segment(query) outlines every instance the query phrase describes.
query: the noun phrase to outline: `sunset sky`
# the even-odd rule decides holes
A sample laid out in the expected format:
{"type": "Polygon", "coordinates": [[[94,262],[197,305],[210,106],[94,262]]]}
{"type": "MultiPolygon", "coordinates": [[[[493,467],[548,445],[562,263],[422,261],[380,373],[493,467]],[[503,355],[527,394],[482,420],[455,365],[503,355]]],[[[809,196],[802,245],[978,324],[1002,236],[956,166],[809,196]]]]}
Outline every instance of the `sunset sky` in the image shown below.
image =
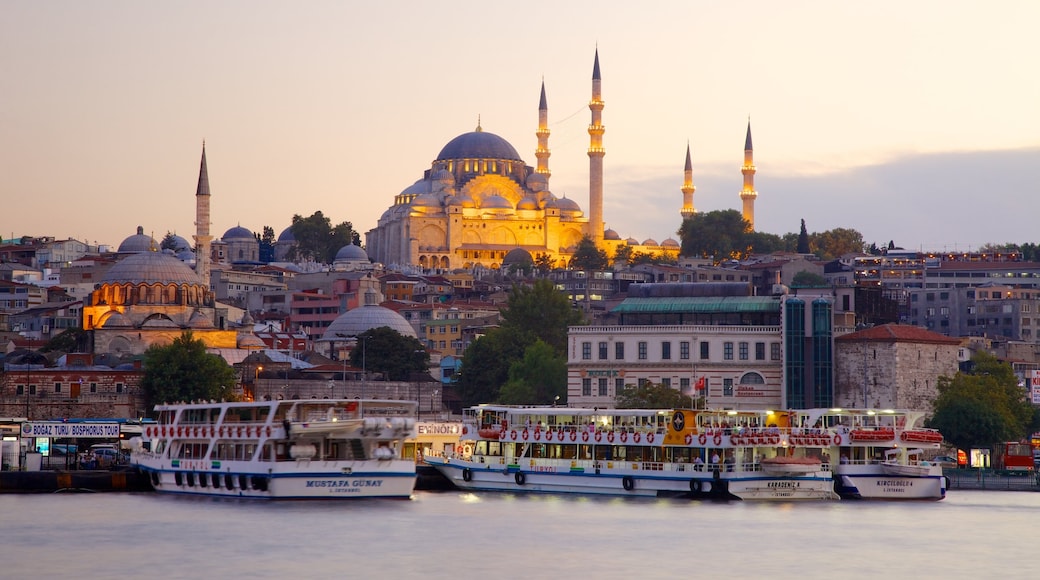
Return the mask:
{"type": "Polygon", "coordinates": [[[605,104],[605,223],[625,238],[677,238],[685,146],[692,147],[697,210],[740,209],[742,148],[749,115],[755,145],[756,229],[777,234],[797,232],[802,218],[810,232],[842,227],[860,230],[866,241],[924,250],[968,250],[990,242],[1039,242],[1036,225],[1040,199],[1040,81],[1036,65],[1040,2],[701,2],[683,0],[671,2],[202,2],[6,2],[0,5],[0,154],[1,236],[48,235],[116,245],[139,225],[158,239],[169,230],[191,239],[201,144],[206,141],[215,236],[238,224],[257,232],[266,224],[281,232],[295,215],[323,211],[335,223],[348,220],[364,235],[399,193],[423,174],[445,143],[477,126],[503,137],[533,166],[540,82],[544,79],[549,107],[551,190],[588,208],[588,107],[594,50],[599,49],[605,104]]]}

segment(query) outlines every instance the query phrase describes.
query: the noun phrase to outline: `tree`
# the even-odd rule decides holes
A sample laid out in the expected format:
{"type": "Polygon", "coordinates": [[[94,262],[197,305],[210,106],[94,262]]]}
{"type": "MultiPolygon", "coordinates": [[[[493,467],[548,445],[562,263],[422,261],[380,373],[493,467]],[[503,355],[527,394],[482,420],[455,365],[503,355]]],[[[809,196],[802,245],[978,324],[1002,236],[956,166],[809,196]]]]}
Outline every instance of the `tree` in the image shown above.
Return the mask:
{"type": "Polygon", "coordinates": [[[560,401],[566,403],[567,364],[566,359],[554,351],[545,341],[538,340],[533,344],[527,347],[521,360],[513,362],[509,368],[507,381],[501,388],[498,399],[502,404],[523,404],[534,405],[555,403],[558,396],[560,401]]]}
{"type": "Polygon", "coordinates": [[[551,280],[539,279],[532,286],[516,285],[512,288],[506,308],[501,312],[502,329],[522,337],[524,347],[540,339],[547,343],[558,353],[566,353],[568,327],[582,323],[582,313],[573,307],[565,295],[557,291],[551,280]]]}
{"type": "Polygon", "coordinates": [[[321,211],[317,211],[306,219],[297,214],[292,217],[291,231],[296,241],[289,253],[290,260],[307,259],[327,263],[333,262],[336,254],[341,248],[349,244],[361,246],[360,235],[354,231],[351,222],[343,222],[332,228],[330,219],[323,215],[321,211]]]}
{"type": "Polygon", "coordinates": [[[549,253],[539,253],[534,260],[534,265],[538,272],[543,275],[546,275],[555,268],[556,261],[549,253]]]}
{"type": "Polygon", "coordinates": [[[50,339],[40,350],[42,352],[62,352],[66,353],[77,352],[87,352],[89,343],[89,336],[86,331],[80,328],[68,328],[50,339]]]}
{"type": "Polygon", "coordinates": [[[262,231],[262,235],[258,234],[256,236],[259,243],[259,250],[258,257],[260,262],[268,263],[274,260],[274,245],[276,240],[273,228],[269,226],[263,226],[262,231]]]}
{"type": "Polygon", "coordinates": [[[797,252],[800,254],[810,254],[810,246],[808,233],[806,227],[805,220],[801,218],[801,222],[797,245],[797,252]]]}
{"type": "Polygon", "coordinates": [[[627,384],[615,395],[615,404],[616,408],[663,409],[678,409],[683,408],[688,409],[693,407],[693,402],[691,397],[683,394],[677,389],[658,383],[646,381],[638,385],[627,384]]]}
{"type": "Polygon", "coordinates": [[[609,260],[605,251],[596,247],[595,243],[590,237],[586,235],[579,242],[571,261],[571,267],[580,270],[603,270],[607,268],[609,264],[609,260]]]}
{"type": "Polygon", "coordinates": [[[717,210],[709,212],[698,213],[683,221],[678,233],[681,239],[681,255],[695,257],[712,258],[716,263],[729,259],[744,259],[751,253],[751,241],[749,235],[752,231],[750,223],[743,219],[741,213],[735,210],[717,210]]]}
{"type": "Polygon", "coordinates": [[[412,381],[412,373],[428,372],[429,364],[429,355],[422,344],[417,338],[403,335],[386,326],[370,329],[357,336],[357,345],[351,350],[350,357],[351,365],[369,372],[381,373],[386,380],[395,381],[412,381]]]}
{"type": "Polygon", "coordinates": [[[816,255],[825,260],[832,260],[849,253],[864,253],[865,245],[862,235],[857,230],[846,228],[836,228],[812,235],[810,244],[816,255]]]}
{"type": "Polygon", "coordinates": [[[1037,412],[1030,402],[1025,389],[1019,386],[1017,377],[1010,365],[985,352],[978,352],[972,357],[973,369],[969,372],[959,372],[952,377],[939,377],[937,383],[938,395],[933,404],[933,414],[928,423],[930,427],[938,429],[948,441],[959,449],[967,450],[976,447],[987,447],[998,451],[1002,442],[1022,440],[1037,428],[1037,412]]]}
{"type": "Polygon", "coordinates": [[[460,370],[456,375],[455,390],[464,406],[469,406],[499,400],[500,389],[509,379],[509,372],[512,362],[521,358],[525,350],[525,345],[519,335],[497,328],[472,342],[464,352],[460,370]]]}
{"type": "Polygon", "coordinates": [[[144,372],[141,385],[149,409],[156,404],[193,400],[229,400],[233,398],[233,388],[236,378],[235,370],[219,356],[207,353],[205,344],[200,340],[196,340],[190,331],[186,331],[169,345],[164,346],[154,345],[148,348],[144,355],[144,372]]]}
{"type": "Polygon", "coordinates": [[[792,286],[801,287],[829,287],[830,285],[826,278],[818,274],[806,270],[796,273],[792,279],[792,286]]]}
{"type": "Polygon", "coordinates": [[[177,246],[176,237],[172,232],[167,231],[167,232],[160,243],[160,249],[163,250],[167,250],[167,249],[175,251],[179,249],[177,246]]]}
{"type": "Polygon", "coordinates": [[[632,247],[626,244],[617,246],[613,259],[613,265],[616,267],[625,265],[629,263],[633,252],[632,247]]]}

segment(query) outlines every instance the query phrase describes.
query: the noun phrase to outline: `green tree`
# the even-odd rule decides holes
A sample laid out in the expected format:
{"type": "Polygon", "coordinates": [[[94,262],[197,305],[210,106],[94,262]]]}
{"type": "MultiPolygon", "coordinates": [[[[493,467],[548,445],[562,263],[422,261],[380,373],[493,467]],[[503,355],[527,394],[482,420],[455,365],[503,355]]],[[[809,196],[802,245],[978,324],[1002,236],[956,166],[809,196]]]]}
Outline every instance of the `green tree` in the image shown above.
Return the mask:
{"type": "Polygon", "coordinates": [[[506,331],[522,337],[523,348],[539,339],[547,343],[558,353],[565,353],[568,328],[581,323],[583,318],[582,313],[573,307],[567,297],[556,289],[552,281],[545,279],[538,279],[531,285],[513,285],[506,308],[501,312],[502,323],[501,327],[506,331]]]}
{"type": "Polygon", "coordinates": [[[89,344],[89,336],[87,332],[80,328],[68,328],[50,339],[40,350],[42,352],[61,352],[65,353],[80,352],[87,352],[89,344]]]}
{"type": "Polygon", "coordinates": [[[853,229],[845,228],[835,228],[835,229],[812,234],[810,245],[816,255],[825,260],[832,260],[849,253],[863,253],[866,247],[861,233],[853,229]]]}
{"type": "Polygon", "coordinates": [[[259,248],[258,257],[260,262],[269,263],[274,259],[274,247],[276,240],[273,228],[269,226],[263,226],[262,231],[262,235],[257,233],[257,237],[259,244],[259,248]]]}
{"type": "Polygon", "coordinates": [[[196,340],[190,331],[186,331],[169,345],[164,346],[154,345],[148,348],[144,355],[144,372],[141,386],[148,407],[164,403],[194,400],[232,400],[236,373],[221,357],[207,353],[205,344],[200,340],[196,340]]]}
{"type": "Polygon", "coordinates": [[[693,407],[693,401],[691,397],[684,395],[678,390],[670,386],[646,381],[639,385],[626,384],[615,396],[615,404],[616,408],[661,409],[674,409],[683,408],[688,409],[693,407]]]}
{"type": "Polygon", "coordinates": [[[455,390],[465,407],[498,400],[501,387],[509,380],[509,370],[512,362],[521,358],[526,350],[521,336],[511,333],[498,327],[472,342],[464,352],[460,370],[456,375],[455,390]]]}
{"type": "Polygon", "coordinates": [[[386,380],[395,381],[411,381],[412,373],[429,372],[429,355],[422,344],[417,338],[403,335],[387,326],[370,329],[357,336],[357,345],[351,350],[350,361],[352,366],[365,369],[369,373],[374,372],[381,373],[386,380]]]}
{"type": "Polygon", "coordinates": [[[798,236],[797,251],[800,254],[810,254],[810,246],[808,233],[806,227],[805,220],[801,219],[800,231],[798,236]]]}
{"type": "Polygon", "coordinates": [[[557,261],[548,253],[539,253],[534,260],[534,266],[541,275],[546,275],[554,269],[557,261]]]}
{"type": "Polygon", "coordinates": [[[525,404],[532,405],[556,403],[558,397],[562,405],[566,403],[567,366],[565,358],[554,351],[545,341],[538,340],[526,348],[522,359],[512,363],[509,368],[507,381],[501,388],[498,399],[502,404],[525,404]]]}
{"type": "Polygon", "coordinates": [[[607,268],[609,264],[609,260],[605,251],[596,247],[595,243],[590,237],[586,235],[579,241],[574,254],[571,260],[571,267],[575,269],[584,270],[603,270],[607,268]]]}
{"type": "Polygon", "coordinates": [[[295,214],[292,219],[291,231],[296,241],[289,254],[290,260],[307,259],[327,263],[333,262],[336,254],[341,248],[349,244],[361,246],[360,236],[353,228],[351,222],[343,222],[333,227],[329,218],[320,211],[316,211],[313,215],[305,218],[295,214]]]}
{"type": "Polygon", "coordinates": [[[804,270],[795,274],[792,280],[792,286],[801,287],[829,287],[830,285],[826,278],[816,273],[804,270]]]}
{"type": "Polygon", "coordinates": [[[1025,389],[1019,386],[1017,377],[1010,365],[985,352],[978,352],[972,358],[972,370],[968,372],[959,372],[952,377],[939,377],[937,383],[938,395],[933,404],[933,414],[928,423],[930,427],[938,429],[948,441],[959,449],[967,450],[976,447],[1000,449],[1000,444],[1006,441],[1018,441],[1026,437],[1037,428],[1037,412],[1030,402],[1025,389]]]}
{"type": "Polygon", "coordinates": [[[617,246],[613,259],[613,264],[615,267],[624,266],[629,263],[633,252],[632,247],[626,244],[617,246]]]}
{"type": "Polygon", "coordinates": [[[750,223],[743,219],[741,213],[735,210],[717,210],[709,212],[698,213],[683,221],[678,233],[681,239],[681,255],[694,257],[711,258],[717,263],[729,259],[744,259],[750,254],[752,247],[750,236],[751,230],[750,223]]]}
{"type": "Polygon", "coordinates": [[[174,233],[167,231],[160,243],[160,249],[163,250],[167,250],[167,249],[176,251],[178,249],[174,233]]]}

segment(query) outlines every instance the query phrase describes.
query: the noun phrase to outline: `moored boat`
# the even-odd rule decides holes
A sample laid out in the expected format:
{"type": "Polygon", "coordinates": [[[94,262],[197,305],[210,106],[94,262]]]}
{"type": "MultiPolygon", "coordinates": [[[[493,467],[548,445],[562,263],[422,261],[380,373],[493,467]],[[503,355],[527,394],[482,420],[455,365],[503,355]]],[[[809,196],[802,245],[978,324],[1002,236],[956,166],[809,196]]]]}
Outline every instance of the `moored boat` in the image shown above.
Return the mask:
{"type": "Polygon", "coordinates": [[[164,493],[268,499],[346,499],[379,497],[408,498],[415,484],[415,461],[401,458],[401,442],[415,435],[415,403],[406,401],[309,399],[250,402],[206,402],[157,405],[158,423],[145,428],[140,439],[133,442],[130,461],[148,475],[155,490],[164,493]]]}

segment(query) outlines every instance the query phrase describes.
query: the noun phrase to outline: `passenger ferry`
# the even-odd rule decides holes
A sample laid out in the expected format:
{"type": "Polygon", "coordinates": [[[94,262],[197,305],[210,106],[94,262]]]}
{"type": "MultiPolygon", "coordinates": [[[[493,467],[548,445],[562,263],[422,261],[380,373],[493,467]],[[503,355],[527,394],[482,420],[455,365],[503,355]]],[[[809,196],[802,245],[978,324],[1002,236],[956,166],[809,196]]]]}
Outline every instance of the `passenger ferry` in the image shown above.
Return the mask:
{"type": "Polygon", "coordinates": [[[415,461],[401,457],[402,442],[415,436],[415,402],[382,400],[350,400],[310,399],[249,402],[206,402],[157,405],[158,423],[144,426],[142,436],[133,442],[130,461],[149,476],[155,490],[164,493],[270,499],[304,499],[409,498],[416,479],[415,461]]]}
{"type": "Polygon", "coordinates": [[[646,497],[690,496],[769,500],[837,499],[829,463],[823,459],[824,449],[833,444],[831,438],[797,439],[798,445],[790,444],[792,414],[771,412],[621,409],[584,409],[482,405],[468,409],[464,418],[461,449],[425,459],[460,488],[469,490],[522,491],[646,497]]]}
{"type": "Polygon", "coordinates": [[[835,447],[839,455],[838,464],[834,466],[836,489],[843,497],[861,499],[898,499],[941,500],[946,496],[947,480],[940,465],[923,459],[926,453],[935,454],[944,440],[938,430],[923,428],[924,412],[904,410],[853,410],[831,409],[820,412],[820,420],[836,433],[835,447]]]}

